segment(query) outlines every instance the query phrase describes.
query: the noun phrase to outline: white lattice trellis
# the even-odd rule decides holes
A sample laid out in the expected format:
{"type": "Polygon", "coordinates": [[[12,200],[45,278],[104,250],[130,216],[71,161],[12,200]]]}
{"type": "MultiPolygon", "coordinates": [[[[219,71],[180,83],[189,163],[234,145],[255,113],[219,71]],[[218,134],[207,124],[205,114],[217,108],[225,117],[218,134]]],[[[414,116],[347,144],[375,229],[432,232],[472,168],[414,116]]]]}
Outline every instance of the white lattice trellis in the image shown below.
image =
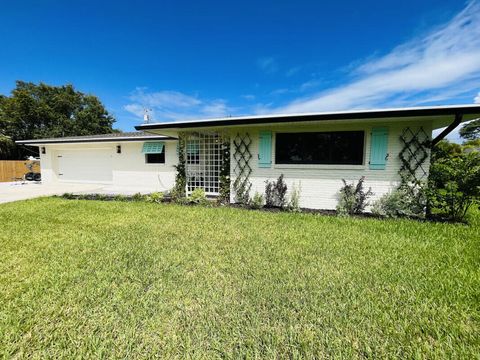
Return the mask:
{"type": "Polygon", "coordinates": [[[217,133],[211,132],[198,132],[187,134],[185,143],[186,149],[186,160],[185,162],[187,195],[197,188],[204,189],[207,195],[218,195],[220,188],[220,177],[222,165],[223,154],[223,150],[222,146],[224,141],[223,136],[217,133]]]}

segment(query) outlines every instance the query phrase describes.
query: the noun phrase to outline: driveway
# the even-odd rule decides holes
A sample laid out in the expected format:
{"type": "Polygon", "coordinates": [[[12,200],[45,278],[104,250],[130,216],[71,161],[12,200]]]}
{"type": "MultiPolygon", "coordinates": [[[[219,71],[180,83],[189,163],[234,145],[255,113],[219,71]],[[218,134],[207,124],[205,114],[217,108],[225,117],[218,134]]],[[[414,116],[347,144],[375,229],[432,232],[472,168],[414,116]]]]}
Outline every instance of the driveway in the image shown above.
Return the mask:
{"type": "Polygon", "coordinates": [[[47,184],[32,182],[27,182],[23,184],[19,182],[16,183],[12,182],[0,182],[0,203],[3,203],[29,199],[39,197],[45,196],[60,195],[66,193],[93,193],[102,192],[106,185],[98,184],[81,184],[69,183],[47,184]]]}

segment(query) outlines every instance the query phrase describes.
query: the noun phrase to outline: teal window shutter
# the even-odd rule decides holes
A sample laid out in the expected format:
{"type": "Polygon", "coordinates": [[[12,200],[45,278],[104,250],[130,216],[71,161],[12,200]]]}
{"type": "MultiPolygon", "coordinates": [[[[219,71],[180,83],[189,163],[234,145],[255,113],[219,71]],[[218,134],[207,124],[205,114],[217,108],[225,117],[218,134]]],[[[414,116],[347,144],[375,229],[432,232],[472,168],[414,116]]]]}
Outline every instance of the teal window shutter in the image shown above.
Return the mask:
{"type": "Polygon", "coordinates": [[[164,148],[164,143],[162,142],[145,142],[143,145],[142,153],[149,154],[158,154],[163,152],[164,148]]]}
{"type": "Polygon", "coordinates": [[[271,168],[272,159],[271,161],[272,154],[272,133],[269,131],[261,131],[259,134],[259,143],[258,164],[259,168],[271,168]]]}
{"type": "Polygon", "coordinates": [[[388,129],[383,127],[382,128],[373,128],[371,134],[370,155],[370,159],[369,166],[371,170],[381,170],[385,169],[388,156],[388,129]]]}

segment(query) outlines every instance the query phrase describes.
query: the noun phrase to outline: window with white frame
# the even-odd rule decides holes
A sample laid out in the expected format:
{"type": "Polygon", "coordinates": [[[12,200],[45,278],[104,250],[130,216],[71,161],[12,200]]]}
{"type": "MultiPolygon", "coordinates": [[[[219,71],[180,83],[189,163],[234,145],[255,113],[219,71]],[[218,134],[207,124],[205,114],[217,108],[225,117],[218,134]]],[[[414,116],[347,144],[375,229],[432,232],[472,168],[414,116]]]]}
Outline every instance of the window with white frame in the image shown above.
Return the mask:
{"type": "Polygon", "coordinates": [[[194,164],[199,164],[200,162],[200,145],[199,141],[192,141],[187,143],[186,154],[186,159],[187,163],[194,164]]]}
{"type": "Polygon", "coordinates": [[[142,153],[144,153],[145,159],[145,163],[150,164],[165,164],[165,146],[163,142],[145,142],[142,149],[142,153]]]}

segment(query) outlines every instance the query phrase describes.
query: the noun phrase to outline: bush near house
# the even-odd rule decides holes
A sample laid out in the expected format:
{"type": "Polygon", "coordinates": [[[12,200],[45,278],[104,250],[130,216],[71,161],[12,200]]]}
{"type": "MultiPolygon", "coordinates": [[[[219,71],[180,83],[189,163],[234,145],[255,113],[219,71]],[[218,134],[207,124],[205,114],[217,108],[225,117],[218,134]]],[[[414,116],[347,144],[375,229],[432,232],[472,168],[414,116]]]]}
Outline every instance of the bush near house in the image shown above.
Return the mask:
{"type": "Polygon", "coordinates": [[[261,209],[264,205],[264,196],[258,192],[255,192],[255,193],[251,200],[250,201],[249,206],[254,209],[261,209]]]}
{"type": "Polygon", "coordinates": [[[364,185],[365,177],[361,177],[356,185],[353,183],[348,183],[344,178],[342,181],[344,185],[340,190],[339,198],[339,202],[337,208],[337,212],[341,215],[356,215],[360,214],[364,212],[365,208],[368,204],[368,198],[374,194],[370,188],[367,190],[364,189],[364,185]]]}
{"type": "Polygon", "coordinates": [[[266,181],[265,192],[265,207],[273,207],[284,208],[286,204],[287,200],[286,196],[287,192],[287,186],[284,180],[284,176],[282,173],[276,181],[266,181]]]}
{"type": "Polygon", "coordinates": [[[478,152],[466,152],[462,151],[461,153],[437,159],[431,164],[429,179],[429,199],[431,208],[434,213],[441,216],[446,217],[451,220],[463,221],[468,211],[471,206],[478,203],[480,199],[480,156],[478,152]]]}
{"type": "Polygon", "coordinates": [[[372,204],[371,210],[374,215],[393,218],[404,217],[424,218],[427,205],[427,191],[426,184],[417,184],[409,182],[404,182],[397,188],[383,196],[372,204]]]}
{"type": "Polygon", "coordinates": [[[7,358],[413,358],[473,359],[480,353],[480,325],[478,315],[480,211],[470,208],[471,225],[422,222],[401,219],[389,220],[331,217],[284,212],[254,212],[226,207],[210,208],[141,202],[91,201],[45,198],[0,205],[0,357],[7,358]]]}

